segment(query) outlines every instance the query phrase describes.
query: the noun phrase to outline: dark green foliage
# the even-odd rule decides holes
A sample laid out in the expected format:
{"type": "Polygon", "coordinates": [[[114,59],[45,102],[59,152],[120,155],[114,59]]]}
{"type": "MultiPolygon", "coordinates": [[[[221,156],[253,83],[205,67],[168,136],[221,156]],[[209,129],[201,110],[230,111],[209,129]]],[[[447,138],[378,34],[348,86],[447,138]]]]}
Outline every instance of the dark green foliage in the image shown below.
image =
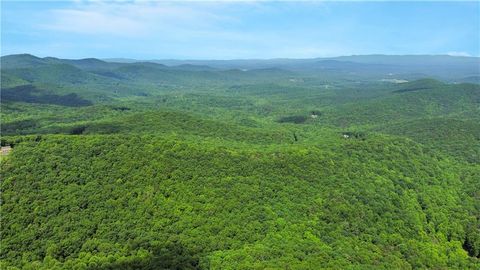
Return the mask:
{"type": "Polygon", "coordinates": [[[288,123],[301,124],[305,122],[308,118],[305,116],[286,116],[281,118],[277,121],[280,123],[288,123]]]}
{"type": "Polygon", "coordinates": [[[1,128],[1,132],[3,135],[8,134],[23,134],[23,131],[28,130],[33,130],[38,127],[38,123],[36,121],[32,120],[21,120],[17,121],[8,123],[2,123],[1,128]]]}
{"type": "Polygon", "coordinates": [[[382,269],[480,269],[480,86],[476,84],[452,84],[430,79],[396,82],[418,78],[418,72],[450,80],[477,76],[471,68],[477,58],[359,56],[331,59],[257,61],[253,60],[209,61],[215,68],[188,61],[173,67],[154,63],[110,63],[95,59],[70,60],[19,55],[2,57],[1,145],[14,147],[9,154],[0,158],[2,175],[1,187],[2,219],[0,234],[0,269],[382,269]],[[401,75],[385,75],[391,71],[401,75]]]}
{"type": "Polygon", "coordinates": [[[73,127],[70,131],[69,133],[73,135],[78,135],[84,133],[87,127],[85,126],[76,126],[78,127],[73,127]]]}
{"type": "Polygon", "coordinates": [[[377,265],[422,268],[441,267],[466,268],[473,265],[463,248],[478,245],[478,232],[471,231],[466,243],[465,229],[470,222],[476,222],[468,213],[474,210],[473,201],[463,194],[463,185],[459,178],[463,168],[439,156],[432,157],[422,153],[422,148],[412,143],[379,138],[375,141],[346,141],[329,145],[290,147],[279,150],[246,149],[156,137],[120,136],[57,137],[49,136],[37,142],[29,141],[18,144],[9,159],[3,164],[4,178],[2,189],[3,210],[10,214],[3,219],[2,246],[17,247],[2,250],[2,256],[7,262],[27,268],[20,258],[27,256],[34,265],[46,267],[52,263],[68,268],[83,263],[90,267],[101,264],[103,268],[169,269],[173,265],[179,269],[214,268],[244,268],[253,262],[258,268],[299,267],[344,267],[350,264],[369,266],[377,265]]]}
{"type": "Polygon", "coordinates": [[[120,111],[125,111],[132,110],[128,107],[123,106],[119,106],[117,107],[113,107],[112,109],[120,111]]]}
{"type": "Polygon", "coordinates": [[[83,99],[79,97],[75,93],[71,93],[66,95],[62,95],[50,94],[43,90],[38,89],[32,85],[24,85],[11,88],[1,88],[1,98],[3,102],[12,101],[32,103],[49,104],[53,104],[57,105],[77,107],[78,106],[86,106],[93,104],[88,100],[83,99]]]}

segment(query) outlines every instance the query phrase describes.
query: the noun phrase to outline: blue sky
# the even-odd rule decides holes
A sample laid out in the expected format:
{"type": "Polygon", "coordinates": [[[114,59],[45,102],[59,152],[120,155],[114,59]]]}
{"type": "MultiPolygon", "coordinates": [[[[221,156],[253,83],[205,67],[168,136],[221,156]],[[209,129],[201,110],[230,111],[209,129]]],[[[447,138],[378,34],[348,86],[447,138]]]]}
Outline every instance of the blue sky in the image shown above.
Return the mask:
{"type": "Polygon", "coordinates": [[[443,54],[480,56],[480,2],[270,2],[260,1],[238,2],[172,2],[122,1],[118,2],[84,1],[63,2],[59,1],[36,2],[2,1],[1,54],[28,53],[40,56],[52,56],[66,58],[82,58],[89,57],[106,58],[119,57],[143,59],[228,59],[251,58],[303,58],[361,54],[443,54]]]}

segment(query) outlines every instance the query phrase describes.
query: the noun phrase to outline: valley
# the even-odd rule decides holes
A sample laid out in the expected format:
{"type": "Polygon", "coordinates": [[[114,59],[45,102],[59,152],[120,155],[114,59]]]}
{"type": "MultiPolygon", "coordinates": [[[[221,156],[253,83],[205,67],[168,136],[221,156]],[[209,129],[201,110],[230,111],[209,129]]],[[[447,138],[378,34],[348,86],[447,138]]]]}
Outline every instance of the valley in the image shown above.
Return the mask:
{"type": "Polygon", "coordinates": [[[480,262],[480,62],[479,57],[374,55],[311,59],[236,60],[180,60],[86,59],[76,60],[20,54],[1,57],[1,145],[12,149],[1,158],[2,222],[0,260],[1,269],[478,269],[480,262]]]}

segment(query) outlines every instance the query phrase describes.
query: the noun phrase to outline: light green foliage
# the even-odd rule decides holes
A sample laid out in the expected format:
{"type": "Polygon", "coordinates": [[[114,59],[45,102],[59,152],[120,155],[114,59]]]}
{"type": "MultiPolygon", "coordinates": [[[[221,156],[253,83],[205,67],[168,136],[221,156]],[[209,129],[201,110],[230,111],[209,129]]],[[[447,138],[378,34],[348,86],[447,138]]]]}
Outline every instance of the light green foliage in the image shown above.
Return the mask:
{"type": "MultiPolygon", "coordinates": [[[[427,79],[398,84],[380,81],[386,75],[375,69],[366,67],[365,72],[350,76],[348,71],[322,69],[339,63],[325,62],[289,69],[263,68],[243,70],[187,65],[171,67],[150,63],[119,64],[94,59],[68,60],[21,55],[2,57],[2,145],[13,145],[11,153],[1,160],[2,220],[0,243],[0,269],[478,269],[480,265],[480,159],[479,116],[480,88],[478,84],[453,84],[427,79]]],[[[412,72],[403,78],[416,78],[412,72]]],[[[360,57],[361,62],[375,59],[360,57]]]]}

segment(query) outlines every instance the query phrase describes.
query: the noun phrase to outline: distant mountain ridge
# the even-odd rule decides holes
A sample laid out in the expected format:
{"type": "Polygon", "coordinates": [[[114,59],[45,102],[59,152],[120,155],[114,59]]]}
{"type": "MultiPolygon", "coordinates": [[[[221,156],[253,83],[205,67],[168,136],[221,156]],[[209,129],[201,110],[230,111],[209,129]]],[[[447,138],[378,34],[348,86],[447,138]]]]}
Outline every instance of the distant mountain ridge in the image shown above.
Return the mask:
{"type": "Polygon", "coordinates": [[[102,60],[109,62],[127,63],[140,62],[150,62],[163,64],[169,66],[184,64],[199,65],[204,65],[222,68],[247,68],[253,66],[278,66],[314,63],[321,61],[332,61],[351,62],[363,64],[407,65],[418,65],[422,66],[444,64],[454,65],[463,64],[476,65],[480,70],[480,57],[440,55],[383,55],[378,54],[374,55],[358,55],[331,57],[307,58],[284,58],[262,59],[242,59],[220,60],[200,60],[190,59],[186,60],[166,59],[159,59],[141,60],[125,58],[108,58],[102,60]]]}
{"type": "Polygon", "coordinates": [[[248,71],[253,74],[252,70],[264,72],[269,71],[274,73],[283,72],[284,75],[293,72],[308,76],[321,74],[338,75],[353,75],[371,79],[400,79],[413,80],[428,77],[451,82],[460,82],[480,83],[480,57],[471,57],[440,55],[358,55],[327,58],[297,59],[280,58],[276,59],[249,59],[227,60],[152,60],[116,59],[98,59],[94,58],[76,59],[63,59],[52,57],[41,58],[29,54],[6,55],[1,57],[1,68],[5,70],[35,68],[56,65],[68,65],[82,70],[112,77],[122,78],[123,74],[116,74],[115,72],[125,70],[141,74],[140,69],[149,72],[155,72],[166,71],[181,74],[181,72],[194,72],[196,76],[201,72],[210,72],[209,77],[217,77],[216,72],[230,70],[234,73],[248,71]]]}

